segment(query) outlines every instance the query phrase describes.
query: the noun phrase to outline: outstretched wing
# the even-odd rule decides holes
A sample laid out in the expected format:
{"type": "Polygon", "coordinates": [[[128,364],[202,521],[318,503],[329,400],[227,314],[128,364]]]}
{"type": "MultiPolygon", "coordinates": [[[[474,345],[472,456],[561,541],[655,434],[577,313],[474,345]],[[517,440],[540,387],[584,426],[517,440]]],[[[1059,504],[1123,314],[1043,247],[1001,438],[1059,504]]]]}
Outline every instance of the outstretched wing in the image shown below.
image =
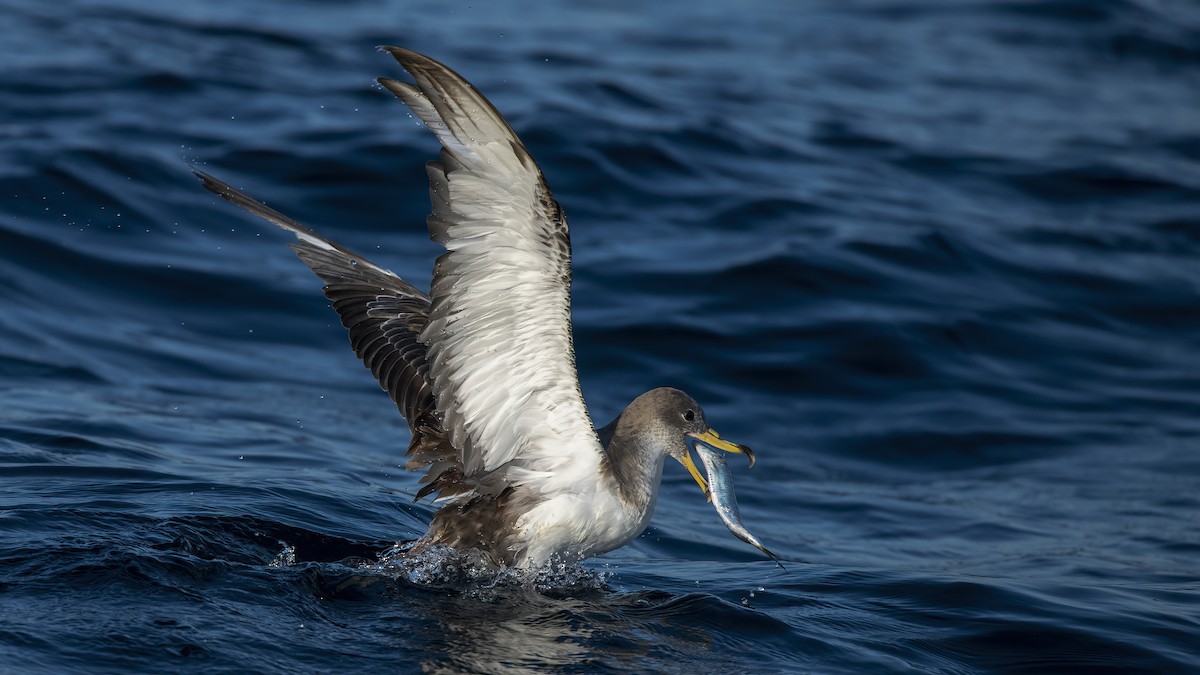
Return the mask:
{"type": "Polygon", "coordinates": [[[535,161],[497,110],[463,78],[435,60],[405,49],[383,46],[411,75],[415,85],[383,78],[378,81],[409,106],[435,134],[443,146],[439,161],[427,163],[432,210],[427,222],[432,238],[447,248],[434,267],[429,321],[419,337],[428,347],[427,360],[437,406],[451,443],[460,449],[464,473],[469,480],[492,473],[506,485],[535,482],[541,490],[552,490],[557,479],[573,484],[570,474],[596,467],[603,453],[580,392],[573,350],[570,316],[570,247],[566,221],[535,161]]]}
{"type": "Polygon", "coordinates": [[[450,444],[436,411],[425,346],[418,338],[429,320],[430,300],[426,295],[396,275],[366,260],[216,178],[196,170],[205,188],[251,213],[295,234],[299,241],[291,246],[304,263],[325,283],[324,292],[348,330],[352,348],[395,403],[408,422],[412,433],[408,469],[431,466],[422,481],[427,485],[418,492],[417,499],[439,489],[443,498],[469,491],[471,487],[458,484],[461,471],[456,449],[450,444]]]}

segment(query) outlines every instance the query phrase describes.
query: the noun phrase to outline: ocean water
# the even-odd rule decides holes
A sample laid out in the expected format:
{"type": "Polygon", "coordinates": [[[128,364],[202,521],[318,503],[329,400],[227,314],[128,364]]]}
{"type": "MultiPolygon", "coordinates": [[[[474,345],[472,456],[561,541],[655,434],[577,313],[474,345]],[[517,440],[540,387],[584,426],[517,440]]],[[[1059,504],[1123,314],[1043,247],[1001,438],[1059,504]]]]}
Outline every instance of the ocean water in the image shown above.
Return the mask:
{"type": "Polygon", "coordinates": [[[1184,0],[890,0],[714,3],[502,3],[257,1],[0,1],[0,673],[291,672],[1193,672],[1200,669],[1200,7],[1184,0]],[[401,417],[355,358],[315,279],[285,246],[288,236],[203,192],[189,169],[205,169],[423,286],[438,252],[422,226],[428,203],[423,167],[437,143],[373,78],[401,74],[379,43],[424,50],[470,78],[503,111],[539,161],[573,225],[575,336],[584,395],[600,424],[649,387],[672,384],[694,394],[723,435],[756,448],[757,466],[731,462],[746,525],[785,560],[786,572],[728,533],[683,469],[668,465],[652,527],[634,543],[538,585],[389,573],[363,564],[422,532],[433,511],[402,464],[408,436],[401,417]]]}

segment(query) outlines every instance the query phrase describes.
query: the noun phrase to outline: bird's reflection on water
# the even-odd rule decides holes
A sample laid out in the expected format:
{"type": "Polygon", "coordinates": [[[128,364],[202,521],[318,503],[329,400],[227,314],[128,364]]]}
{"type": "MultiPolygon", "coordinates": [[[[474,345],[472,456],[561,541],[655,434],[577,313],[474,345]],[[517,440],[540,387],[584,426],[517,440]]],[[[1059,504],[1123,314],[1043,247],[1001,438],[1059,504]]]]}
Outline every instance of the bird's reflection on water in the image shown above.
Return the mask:
{"type": "Polygon", "coordinates": [[[706,626],[676,619],[694,614],[696,604],[725,603],[704,594],[677,596],[659,591],[618,592],[604,585],[604,574],[576,567],[557,570],[563,585],[554,587],[544,578],[535,584],[502,575],[485,582],[477,578],[465,584],[415,584],[402,576],[350,574],[322,589],[337,601],[370,600],[365,604],[374,609],[392,608],[386,624],[404,627],[404,634],[395,634],[397,649],[410,649],[415,639],[424,645],[416,660],[423,672],[504,672],[528,669],[573,670],[578,668],[631,671],[652,651],[677,650],[691,653],[708,651],[712,641],[706,626]]]}

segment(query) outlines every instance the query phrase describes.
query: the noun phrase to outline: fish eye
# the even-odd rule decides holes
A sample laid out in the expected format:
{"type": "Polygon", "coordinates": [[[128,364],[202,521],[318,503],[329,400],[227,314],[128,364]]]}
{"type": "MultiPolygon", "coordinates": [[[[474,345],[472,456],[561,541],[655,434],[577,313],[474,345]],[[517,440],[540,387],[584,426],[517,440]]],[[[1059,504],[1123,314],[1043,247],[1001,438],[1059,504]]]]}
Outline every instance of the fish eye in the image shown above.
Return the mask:
{"type": "Polygon", "coordinates": [[[695,417],[695,413],[692,409],[687,409],[683,414],[684,419],[689,422],[694,421],[695,417]]]}

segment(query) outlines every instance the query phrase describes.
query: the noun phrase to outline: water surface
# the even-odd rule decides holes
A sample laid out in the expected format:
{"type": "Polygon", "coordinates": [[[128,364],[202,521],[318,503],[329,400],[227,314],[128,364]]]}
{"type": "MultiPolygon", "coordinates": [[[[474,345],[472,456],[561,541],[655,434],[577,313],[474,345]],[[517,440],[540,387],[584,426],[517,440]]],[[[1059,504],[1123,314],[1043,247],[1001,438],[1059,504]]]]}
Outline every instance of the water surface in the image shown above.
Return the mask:
{"type": "Polygon", "coordinates": [[[413,672],[1183,672],[1200,667],[1200,15],[1189,2],[1077,1],[664,3],[449,5],[431,2],[8,1],[0,16],[6,48],[0,86],[0,530],[0,672],[413,672]],[[397,541],[419,536],[433,512],[402,465],[408,435],[395,409],[355,359],[313,276],[285,247],[288,237],[203,193],[188,168],[196,164],[423,286],[437,252],[422,226],[428,203],[422,163],[435,156],[435,140],[371,79],[400,72],[375,44],[424,50],[467,76],[495,101],[537,158],[573,224],[576,342],[584,394],[601,424],[644,389],[667,384],[693,393],[723,435],[756,448],[757,467],[733,466],[744,521],[788,567],[788,574],[726,531],[684,470],[668,467],[652,528],[627,548],[588,562],[574,585],[554,590],[429,584],[358,568],[397,541]]]}

